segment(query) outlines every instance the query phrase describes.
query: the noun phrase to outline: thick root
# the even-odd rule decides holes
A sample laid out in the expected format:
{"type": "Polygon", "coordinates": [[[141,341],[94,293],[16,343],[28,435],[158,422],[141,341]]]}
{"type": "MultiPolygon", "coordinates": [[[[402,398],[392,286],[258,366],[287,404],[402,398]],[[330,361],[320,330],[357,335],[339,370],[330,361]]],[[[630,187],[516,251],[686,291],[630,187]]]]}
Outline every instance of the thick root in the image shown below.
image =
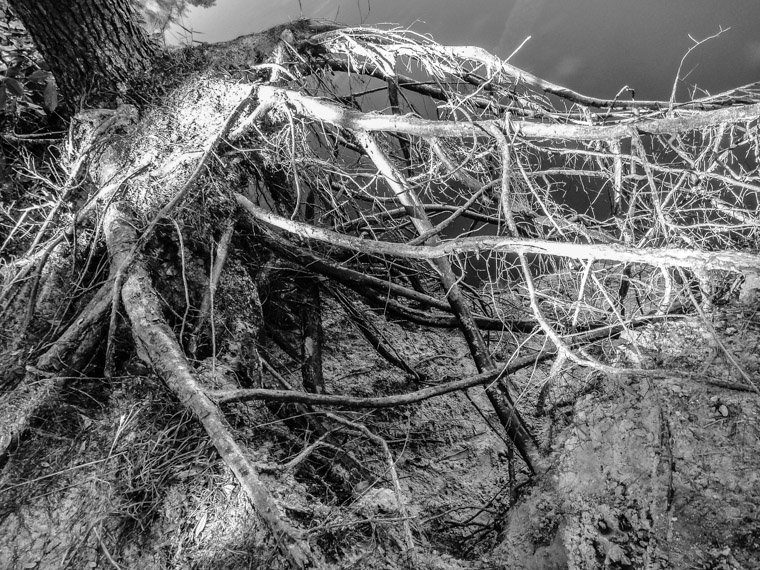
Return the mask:
{"type": "MultiPolygon", "coordinates": [[[[223,460],[230,468],[250,499],[257,513],[273,534],[281,550],[294,568],[313,568],[321,565],[314,557],[309,546],[285,520],[278,506],[260,479],[253,463],[247,459],[242,449],[232,436],[220,410],[209,398],[199,383],[174,334],[163,318],[158,298],[153,288],[150,276],[141,262],[135,261],[127,273],[122,292],[122,299],[131,323],[133,334],[153,368],[159,374],[185,407],[192,411],[201,422],[223,460]]],[[[111,206],[105,223],[109,247],[116,260],[123,254],[129,241],[134,242],[137,236],[118,206],[111,206]]]]}

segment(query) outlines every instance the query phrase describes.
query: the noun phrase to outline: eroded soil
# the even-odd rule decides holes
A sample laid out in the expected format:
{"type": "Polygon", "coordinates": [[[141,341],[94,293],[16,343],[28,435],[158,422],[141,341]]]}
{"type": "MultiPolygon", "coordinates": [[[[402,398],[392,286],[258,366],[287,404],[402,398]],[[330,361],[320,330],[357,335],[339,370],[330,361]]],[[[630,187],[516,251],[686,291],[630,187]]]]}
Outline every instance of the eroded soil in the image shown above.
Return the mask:
{"type": "MultiPolygon", "coordinates": [[[[759,398],[743,377],[758,383],[760,320],[753,308],[738,305],[714,310],[710,317],[721,344],[697,316],[649,325],[617,342],[611,357],[671,371],[660,375],[607,377],[577,370],[548,379],[550,363],[516,374],[513,389],[552,462],[552,469],[529,482],[526,469],[516,459],[510,476],[510,454],[480,388],[427,400],[423,404],[378,412],[343,413],[387,440],[401,481],[404,513],[399,510],[381,450],[368,439],[347,432],[344,446],[378,478],[356,481],[350,495],[338,492],[318,463],[307,459],[291,469],[281,469],[305,447],[265,405],[231,406],[227,418],[261,469],[262,476],[287,518],[300,527],[332,568],[503,568],[510,569],[693,568],[748,569],[760,567],[759,398]],[[414,555],[404,553],[402,518],[408,515],[416,546],[414,555]]],[[[229,472],[206,441],[203,432],[146,370],[108,385],[101,378],[70,382],[55,408],[49,409],[6,463],[0,495],[0,568],[282,568],[285,564],[229,472]]],[[[376,355],[343,312],[333,305],[326,313],[324,368],[328,391],[363,396],[399,393],[421,387],[376,355]]],[[[429,382],[475,374],[466,347],[453,332],[420,332],[414,325],[392,325],[374,316],[374,322],[406,360],[418,366],[429,382]]],[[[272,365],[298,379],[298,368],[273,344],[261,352],[272,365]]],[[[494,354],[509,356],[508,341],[493,338],[494,354]]]]}

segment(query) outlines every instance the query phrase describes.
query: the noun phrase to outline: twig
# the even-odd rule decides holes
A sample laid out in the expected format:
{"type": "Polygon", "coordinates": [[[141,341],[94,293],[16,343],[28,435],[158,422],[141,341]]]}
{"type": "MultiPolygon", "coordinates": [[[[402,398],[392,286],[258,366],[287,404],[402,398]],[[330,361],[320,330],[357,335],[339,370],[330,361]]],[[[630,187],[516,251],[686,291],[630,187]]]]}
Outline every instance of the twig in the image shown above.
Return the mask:
{"type": "Polygon", "coordinates": [[[318,438],[318,439],[302,449],[295,457],[286,463],[281,465],[259,465],[260,470],[284,471],[288,471],[293,469],[306,459],[315,451],[320,447],[326,447],[335,451],[340,452],[341,450],[335,446],[325,441],[332,433],[332,431],[327,431],[318,438]]]}
{"type": "MultiPolygon", "coordinates": [[[[733,355],[726,347],[721,340],[712,324],[702,308],[695,298],[689,286],[687,284],[686,289],[694,307],[699,315],[703,323],[710,333],[713,338],[726,356],[729,361],[736,369],[747,383],[756,393],[760,394],[760,389],[736,360],[733,355]]],[[[688,284],[689,281],[685,273],[679,269],[683,281],[688,284]]]]}
{"type": "Polygon", "coordinates": [[[101,463],[119,455],[124,455],[121,451],[115,455],[109,455],[109,457],[77,465],[52,473],[35,478],[30,480],[0,488],[0,493],[1,493],[23,486],[29,485],[53,477],[59,476],[68,472],[101,463]]]}
{"type": "Polygon", "coordinates": [[[107,559],[113,566],[117,570],[122,570],[120,565],[116,563],[116,562],[110,553],[103,540],[97,528],[93,527],[93,530],[107,559]]]}
{"type": "Polygon", "coordinates": [[[719,26],[719,31],[716,33],[701,40],[696,40],[690,34],[688,39],[691,39],[694,44],[689,48],[680,61],[672,89],[668,104],[668,112],[672,113],[675,102],[677,87],[680,80],[681,69],[686,59],[691,52],[704,43],[716,38],[730,29],[719,26]]]}

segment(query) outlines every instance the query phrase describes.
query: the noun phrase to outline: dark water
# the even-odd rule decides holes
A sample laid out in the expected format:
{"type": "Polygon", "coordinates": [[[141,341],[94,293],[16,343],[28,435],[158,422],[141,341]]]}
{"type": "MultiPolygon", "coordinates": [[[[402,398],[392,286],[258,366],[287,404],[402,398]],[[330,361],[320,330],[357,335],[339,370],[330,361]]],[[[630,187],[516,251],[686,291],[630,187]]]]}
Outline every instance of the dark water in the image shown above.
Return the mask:
{"type": "MultiPolygon", "coordinates": [[[[760,80],[760,0],[344,0],[264,0],[218,0],[213,8],[192,8],[182,24],[193,31],[192,40],[213,42],[227,40],[301,17],[336,19],[347,24],[394,24],[430,35],[441,43],[480,46],[503,58],[508,57],[528,36],[532,37],[513,58],[512,63],[544,78],[591,95],[611,98],[625,85],[635,88],[638,99],[665,99],[669,97],[681,58],[694,43],[689,37],[700,40],[727,28],[720,36],[696,48],[686,60],[682,73],[688,80],[679,87],[678,100],[684,100],[693,84],[712,93],[760,80]]],[[[186,41],[189,35],[175,27],[172,41],[186,41]]]]}

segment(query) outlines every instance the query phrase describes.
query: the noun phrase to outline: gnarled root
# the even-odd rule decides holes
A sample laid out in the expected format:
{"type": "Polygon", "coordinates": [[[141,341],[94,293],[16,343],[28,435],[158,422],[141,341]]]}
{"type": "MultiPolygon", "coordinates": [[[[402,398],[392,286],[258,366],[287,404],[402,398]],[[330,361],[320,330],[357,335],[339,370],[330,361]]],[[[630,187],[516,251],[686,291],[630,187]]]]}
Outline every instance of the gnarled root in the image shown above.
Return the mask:
{"type": "MultiPolygon", "coordinates": [[[[191,410],[202,423],[214,445],[224,461],[230,468],[250,499],[258,515],[266,524],[276,539],[283,553],[294,568],[320,567],[320,563],[315,558],[307,542],[302,539],[296,529],[286,522],[273,498],[260,479],[255,467],[246,457],[242,449],[232,436],[220,410],[209,398],[201,387],[174,334],[163,318],[158,298],[153,288],[150,275],[140,260],[135,260],[127,272],[121,295],[136,340],[141,346],[144,355],[185,407],[191,410]]],[[[136,240],[136,235],[126,216],[116,204],[108,209],[105,224],[109,250],[117,262],[136,240]]]]}

